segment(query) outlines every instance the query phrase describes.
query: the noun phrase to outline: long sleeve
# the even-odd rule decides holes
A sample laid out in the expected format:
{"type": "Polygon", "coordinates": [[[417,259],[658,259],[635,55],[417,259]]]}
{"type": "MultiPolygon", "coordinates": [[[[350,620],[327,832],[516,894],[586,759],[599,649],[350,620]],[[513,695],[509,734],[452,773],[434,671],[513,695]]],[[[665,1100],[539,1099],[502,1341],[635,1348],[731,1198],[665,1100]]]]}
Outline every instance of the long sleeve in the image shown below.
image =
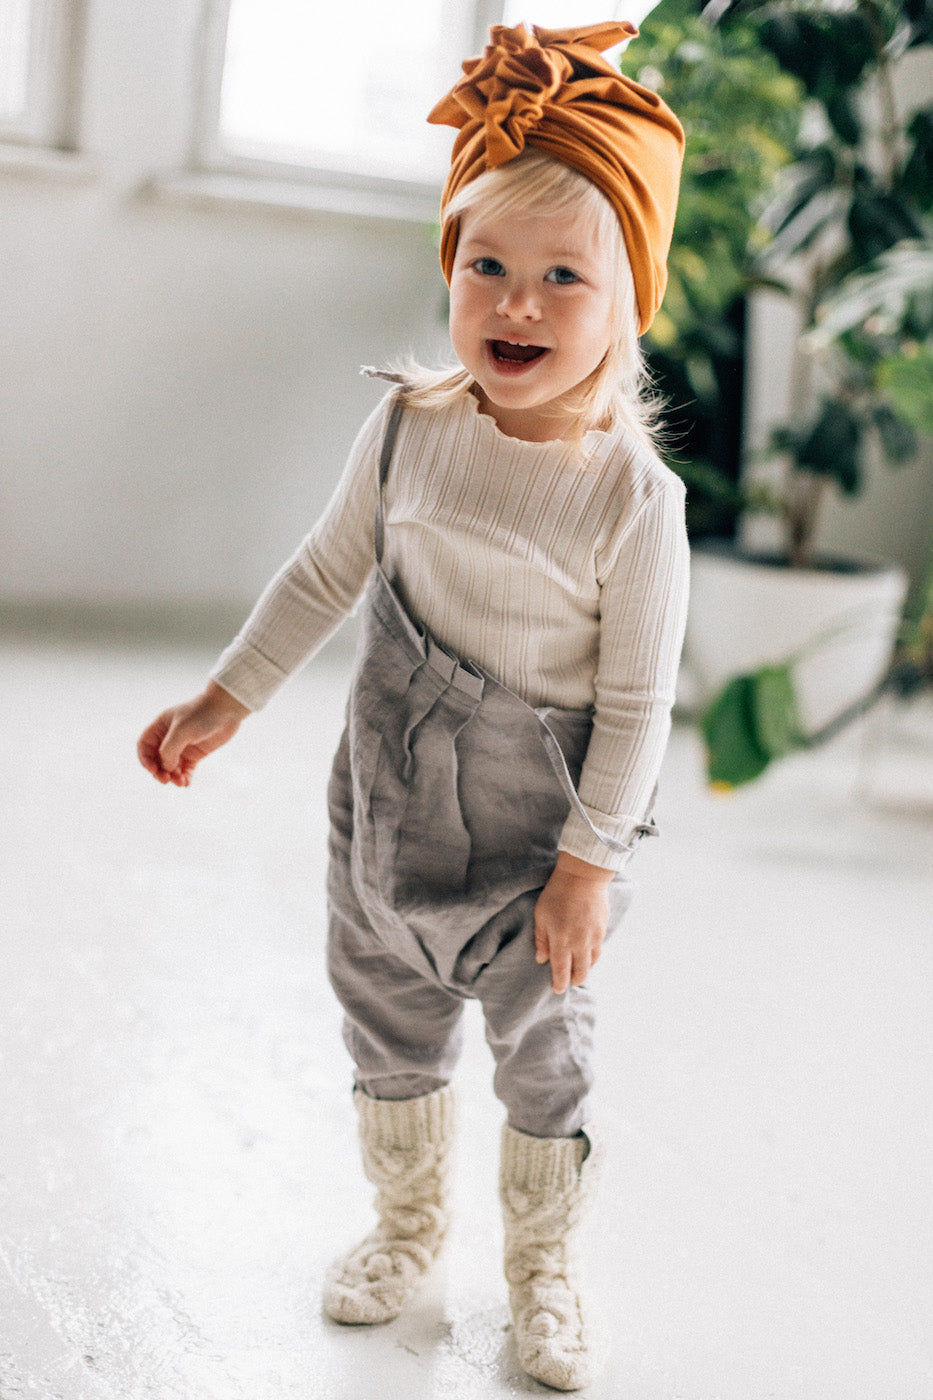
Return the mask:
{"type": "MultiPolygon", "coordinates": [[[[689,583],[689,554],[684,517],[684,491],[679,482],[668,482],[649,497],[626,530],[601,582],[599,659],[593,731],[579,785],[579,796],[592,822],[627,845],[638,827],[650,817],[653,792],[667,743],[678,668],[685,629],[689,583]]],[[[590,830],[576,812],[571,812],[562,834],[561,849],[599,866],[618,869],[627,857],[614,855],[590,830]]]]}

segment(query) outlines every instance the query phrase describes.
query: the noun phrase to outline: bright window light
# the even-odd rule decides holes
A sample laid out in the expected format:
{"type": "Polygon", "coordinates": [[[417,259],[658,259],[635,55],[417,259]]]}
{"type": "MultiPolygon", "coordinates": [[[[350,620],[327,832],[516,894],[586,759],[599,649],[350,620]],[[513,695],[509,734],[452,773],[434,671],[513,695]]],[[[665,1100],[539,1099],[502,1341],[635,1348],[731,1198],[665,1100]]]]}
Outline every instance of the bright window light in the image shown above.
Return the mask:
{"type": "Polygon", "coordinates": [[[30,0],[0,0],[0,121],[10,122],[22,117],[27,109],[28,94],[30,46],[30,0]]]}
{"type": "Polygon", "coordinates": [[[221,144],[228,154],[424,182],[443,177],[454,132],[428,125],[425,118],[435,102],[457,79],[464,42],[464,4],[451,0],[350,0],[322,22],[322,7],[304,0],[232,0],[227,35],[219,130],[221,144]]]}
{"type": "Polygon", "coordinates": [[[594,4],[592,0],[506,0],[504,23],[513,27],[523,20],[528,24],[535,24],[549,28],[564,28],[587,25],[603,21],[609,18],[627,20],[637,26],[658,0],[634,0],[630,3],[616,3],[594,4]]]}

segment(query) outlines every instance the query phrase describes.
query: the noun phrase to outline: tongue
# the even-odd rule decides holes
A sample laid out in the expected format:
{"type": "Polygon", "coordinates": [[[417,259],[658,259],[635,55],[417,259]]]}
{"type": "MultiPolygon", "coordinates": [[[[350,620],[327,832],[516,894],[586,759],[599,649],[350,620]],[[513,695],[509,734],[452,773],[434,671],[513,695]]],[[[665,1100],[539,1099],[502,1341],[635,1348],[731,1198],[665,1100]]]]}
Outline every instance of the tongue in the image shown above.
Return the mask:
{"type": "Polygon", "coordinates": [[[493,341],[493,350],[496,358],[517,363],[524,363],[529,362],[544,353],[544,347],[529,345],[518,345],[500,341],[493,341]]]}

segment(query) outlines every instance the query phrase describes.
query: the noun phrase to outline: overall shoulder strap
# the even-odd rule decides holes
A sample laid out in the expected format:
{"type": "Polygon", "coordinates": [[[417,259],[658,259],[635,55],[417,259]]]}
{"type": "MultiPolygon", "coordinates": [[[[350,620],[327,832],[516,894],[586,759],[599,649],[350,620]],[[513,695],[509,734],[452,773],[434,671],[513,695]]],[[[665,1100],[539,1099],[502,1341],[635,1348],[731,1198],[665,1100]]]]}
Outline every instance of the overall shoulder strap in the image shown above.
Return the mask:
{"type": "MultiPolygon", "coordinates": [[[[632,853],[638,841],[646,836],[657,836],[659,832],[652,816],[635,827],[629,842],[622,842],[594,823],[585,809],[574,784],[562,748],[546,721],[551,710],[547,707],[535,711],[541,723],[541,736],[556,776],[572,808],[595,837],[610,850],[617,854],[632,853]]],[[[652,809],[657,796],[657,784],[650,800],[652,809]]]]}
{"type": "Polygon", "coordinates": [[[384,487],[387,479],[399,426],[404,408],[404,389],[400,389],[393,402],[383,438],[380,455],[376,512],[374,528],[374,542],[376,562],[381,565],[384,546],[384,531],[385,527],[384,508],[384,487]]]}

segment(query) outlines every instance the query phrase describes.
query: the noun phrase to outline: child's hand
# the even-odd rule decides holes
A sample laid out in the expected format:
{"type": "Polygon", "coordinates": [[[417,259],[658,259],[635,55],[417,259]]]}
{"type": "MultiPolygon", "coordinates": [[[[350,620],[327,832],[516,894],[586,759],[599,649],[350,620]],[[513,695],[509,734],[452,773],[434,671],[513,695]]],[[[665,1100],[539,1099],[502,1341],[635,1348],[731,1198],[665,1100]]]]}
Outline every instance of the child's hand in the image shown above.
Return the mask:
{"type": "Polygon", "coordinates": [[[232,738],[242,721],[251,712],[215,682],[209,682],[204,692],[193,700],[167,709],[142,733],[137,745],[137,753],[142,764],[160,783],[188,787],[194,769],[200,760],[232,738]]]}
{"type": "Polygon", "coordinates": [[[608,922],[609,909],[607,887],[615,872],[592,865],[565,852],[561,852],[554,871],[539,897],[535,912],[536,961],[541,964],[551,961],[553,988],[556,994],[564,993],[569,985],[582,986],[600,954],[608,922]]]}

